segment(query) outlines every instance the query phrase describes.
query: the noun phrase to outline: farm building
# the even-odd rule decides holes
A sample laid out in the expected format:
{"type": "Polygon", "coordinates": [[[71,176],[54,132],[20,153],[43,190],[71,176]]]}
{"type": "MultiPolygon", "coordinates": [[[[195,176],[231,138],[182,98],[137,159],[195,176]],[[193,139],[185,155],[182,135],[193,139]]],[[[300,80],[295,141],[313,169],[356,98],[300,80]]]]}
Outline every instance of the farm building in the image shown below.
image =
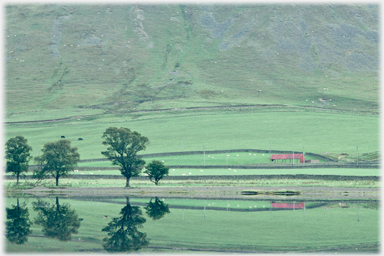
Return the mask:
{"type": "Polygon", "coordinates": [[[305,163],[318,163],[321,161],[314,159],[310,160],[306,160],[305,163]]]}
{"type": "Polygon", "coordinates": [[[300,163],[305,163],[305,158],[303,154],[275,154],[277,155],[272,155],[270,158],[271,162],[278,162],[278,160],[281,160],[281,162],[286,162],[287,158],[289,160],[292,160],[292,164],[295,158],[300,160],[300,163]]]}
{"type": "Polygon", "coordinates": [[[305,206],[305,202],[299,203],[279,203],[271,202],[272,209],[273,208],[278,208],[282,209],[280,208],[289,209],[303,209],[305,206]]]}

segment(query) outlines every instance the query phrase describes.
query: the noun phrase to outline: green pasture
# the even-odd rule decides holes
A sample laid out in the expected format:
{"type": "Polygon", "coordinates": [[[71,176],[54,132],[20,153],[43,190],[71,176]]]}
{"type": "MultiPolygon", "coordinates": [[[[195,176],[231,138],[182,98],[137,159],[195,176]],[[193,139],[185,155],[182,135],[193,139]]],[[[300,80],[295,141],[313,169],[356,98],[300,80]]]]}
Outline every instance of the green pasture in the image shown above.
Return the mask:
{"type": "MultiPolygon", "coordinates": [[[[210,153],[195,155],[185,155],[169,156],[151,157],[147,157],[143,158],[147,164],[154,160],[162,161],[166,165],[204,165],[204,158],[206,165],[235,165],[252,164],[267,163],[271,163],[270,158],[271,154],[267,153],[251,153],[238,152],[234,153],[210,154],[210,153]]],[[[111,161],[92,161],[90,162],[82,162],[78,163],[78,166],[99,167],[113,167],[111,161]]],[[[308,160],[317,158],[310,156],[306,156],[305,159],[308,160]]],[[[300,160],[296,158],[295,163],[300,164],[300,160]]],[[[320,159],[320,162],[327,162],[324,160],[320,159]]],[[[288,164],[291,160],[287,160],[288,164]]]]}
{"type": "MultiPolygon", "coordinates": [[[[292,175],[297,174],[324,175],[328,175],[365,176],[380,176],[380,169],[367,169],[337,168],[314,168],[292,169],[240,169],[236,168],[210,169],[185,169],[171,168],[169,172],[169,176],[183,176],[183,174],[188,175],[227,175],[269,175],[273,174],[277,175],[292,174],[292,175]]],[[[121,172],[117,171],[118,175],[121,172]]],[[[82,172],[86,174],[83,170],[82,172]]]]}
{"type": "Polygon", "coordinates": [[[136,117],[131,114],[119,115],[107,115],[91,118],[83,118],[62,122],[5,125],[5,140],[20,135],[26,137],[33,149],[32,156],[38,156],[40,150],[45,143],[59,140],[62,135],[71,141],[73,146],[77,147],[80,154],[80,159],[103,158],[101,152],[107,149],[102,144],[101,136],[107,127],[126,127],[148,137],[150,142],[145,150],[140,154],[167,152],[196,151],[202,151],[204,145],[206,150],[247,149],[284,150],[301,152],[304,148],[305,152],[321,153],[326,152],[356,154],[356,147],[359,146],[359,153],[378,151],[379,145],[379,116],[370,116],[315,112],[309,111],[273,111],[267,112],[251,110],[227,111],[194,111],[186,113],[148,114],[136,117]],[[81,137],[83,141],[77,141],[81,137]]]}
{"type": "MultiPolygon", "coordinates": [[[[323,207],[303,210],[244,212],[229,211],[181,209],[170,208],[170,212],[161,219],[154,221],[147,216],[143,207],[139,207],[146,221],[140,231],[146,233],[150,242],[149,247],[196,248],[204,250],[214,249],[219,250],[256,251],[265,252],[294,251],[298,252],[330,250],[344,248],[357,253],[368,247],[372,247],[376,249],[379,242],[379,211],[370,207],[366,204],[347,203],[348,208],[341,208],[338,203],[331,203],[323,207]]],[[[63,242],[42,237],[29,237],[27,242],[20,247],[5,241],[4,247],[7,252],[79,252],[102,252],[102,240],[107,234],[101,231],[112,219],[120,216],[119,214],[124,204],[109,203],[93,201],[79,201],[60,198],[60,204],[68,203],[83,220],[77,234],[73,234],[71,242],[63,242]]],[[[260,206],[268,204],[268,202],[255,201],[236,201],[228,201],[231,207],[240,203],[260,206]]],[[[40,226],[32,224],[32,235],[43,236],[40,226]]],[[[7,198],[5,204],[6,208],[16,203],[16,198],[7,198]]],[[[29,207],[29,216],[32,220],[37,214],[29,207]]],[[[36,199],[28,198],[25,203],[30,207],[36,199]]],[[[156,248],[146,248],[139,252],[155,252],[156,248]]],[[[55,198],[44,199],[44,201],[55,203],[55,198]]],[[[173,200],[165,199],[165,203],[172,204],[173,200]]],[[[182,205],[188,205],[184,199],[182,205]]],[[[136,201],[132,197],[132,205],[136,201]]],[[[26,199],[20,199],[22,204],[26,199]]],[[[226,200],[220,204],[227,204],[226,200]]],[[[203,206],[203,200],[199,206],[203,206]]],[[[196,205],[195,201],[190,205],[196,205]]]]}

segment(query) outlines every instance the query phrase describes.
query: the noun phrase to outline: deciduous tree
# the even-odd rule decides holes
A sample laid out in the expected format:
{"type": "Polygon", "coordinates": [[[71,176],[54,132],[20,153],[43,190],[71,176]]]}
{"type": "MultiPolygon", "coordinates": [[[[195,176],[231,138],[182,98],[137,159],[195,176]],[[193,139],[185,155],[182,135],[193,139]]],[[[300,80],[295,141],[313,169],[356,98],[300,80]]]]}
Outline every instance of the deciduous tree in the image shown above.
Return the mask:
{"type": "Polygon", "coordinates": [[[104,139],[103,144],[108,146],[106,151],[100,152],[105,156],[112,161],[113,165],[117,165],[121,167],[120,169],[121,173],[126,179],[126,187],[130,187],[129,182],[131,177],[135,177],[139,175],[145,163],[137,154],[140,150],[145,150],[148,142],[149,141],[147,137],[141,136],[141,134],[135,131],[132,132],[129,128],[123,128],[109,127],[104,133],[102,137],[104,139]]]}
{"type": "Polygon", "coordinates": [[[19,177],[21,173],[28,171],[29,166],[28,164],[31,158],[30,151],[33,149],[27,144],[27,139],[22,136],[17,136],[14,138],[10,138],[6,143],[6,172],[8,173],[10,172],[17,176],[17,186],[19,182],[19,177]]]}
{"type": "Polygon", "coordinates": [[[169,174],[169,167],[166,167],[162,162],[155,160],[152,161],[152,162],[148,164],[145,171],[143,172],[147,174],[151,182],[155,183],[155,185],[158,185],[159,181],[165,176],[169,174]]]}
{"type": "Polygon", "coordinates": [[[71,147],[70,144],[71,142],[68,140],[61,140],[54,142],[46,143],[42,151],[42,156],[35,158],[35,161],[41,165],[41,168],[36,171],[39,174],[35,176],[41,177],[47,174],[53,176],[56,180],[56,186],[58,186],[60,177],[66,177],[69,171],[73,171],[76,166],[80,158],[79,154],[76,147],[71,147]]]}

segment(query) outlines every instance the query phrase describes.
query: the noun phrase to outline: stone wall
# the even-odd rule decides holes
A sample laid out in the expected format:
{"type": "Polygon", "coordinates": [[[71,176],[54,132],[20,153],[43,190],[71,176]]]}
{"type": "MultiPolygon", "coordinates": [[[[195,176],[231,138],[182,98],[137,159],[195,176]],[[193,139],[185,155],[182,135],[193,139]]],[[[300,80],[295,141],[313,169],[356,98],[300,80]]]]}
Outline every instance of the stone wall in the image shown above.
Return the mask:
{"type": "MultiPolygon", "coordinates": [[[[221,150],[205,151],[206,154],[220,154],[242,152],[263,153],[286,154],[290,154],[294,153],[296,154],[303,153],[300,151],[288,151],[276,150],[254,149],[230,149],[226,150],[221,150]]],[[[184,152],[167,152],[163,153],[143,154],[139,155],[140,157],[145,158],[153,157],[168,156],[191,155],[195,155],[204,154],[204,151],[186,151],[184,152]]],[[[305,152],[305,155],[309,155],[315,157],[325,160],[325,161],[336,162],[336,161],[332,159],[318,154],[307,152],[305,152]]],[[[88,159],[80,160],[79,162],[103,161],[110,161],[106,158],[99,158],[97,159],[88,159]]]]}

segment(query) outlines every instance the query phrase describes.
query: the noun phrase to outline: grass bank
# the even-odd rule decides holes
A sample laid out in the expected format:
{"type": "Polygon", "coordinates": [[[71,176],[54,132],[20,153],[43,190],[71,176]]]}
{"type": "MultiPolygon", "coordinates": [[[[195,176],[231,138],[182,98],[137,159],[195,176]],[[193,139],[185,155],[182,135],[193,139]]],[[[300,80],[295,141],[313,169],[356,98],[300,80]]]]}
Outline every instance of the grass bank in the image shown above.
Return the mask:
{"type": "MultiPolygon", "coordinates": [[[[340,187],[363,188],[380,188],[380,181],[362,181],[358,180],[350,181],[321,180],[297,179],[271,179],[249,180],[243,180],[234,178],[233,180],[161,180],[158,186],[163,188],[172,187],[211,187],[230,186],[235,187],[239,186],[254,187],[282,187],[286,186],[321,187],[340,187]]],[[[125,188],[125,180],[123,179],[75,179],[61,178],[58,186],[62,188],[68,187],[79,188],[111,188],[116,187],[121,188],[125,188]]],[[[33,180],[25,181],[20,182],[20,186],[16,186],[16,181],[5,180],[4,182],[7,189],[21,189],[32,188],[33,180]]],[[[150,188],[156,187],[153,183],[148,180],[131,180],[130,185],[134,188],[150,188]]],[[[54,179],[49,179],[39,184],[47,187],[56,188],[54,179]]]]}
{"type": "MultiPolygon", "coordinates": [[[[192,169],[174,168],[170,168],[169,172],[169,176],[196,176],[217,175],[268,175],[273,174],[273,175],[296,174],[324,175],[336,175],[359,176],[379,176],[381,173],[380,169],[370,168],[365,169],[363,168],[329,168],[287,169],[233,169],[228,168],[216,169],[192,169]]],[[[120,170],[79,170],[79,172],[71,172],[70,174],[80,174],[89,175],[121,175],[120,170]]],[[[28,176],[32,175],[32,171],[27,173],[28,176]]],[[[12,173],[7,173],[6,176],[12,176],[12,173]]]]}

